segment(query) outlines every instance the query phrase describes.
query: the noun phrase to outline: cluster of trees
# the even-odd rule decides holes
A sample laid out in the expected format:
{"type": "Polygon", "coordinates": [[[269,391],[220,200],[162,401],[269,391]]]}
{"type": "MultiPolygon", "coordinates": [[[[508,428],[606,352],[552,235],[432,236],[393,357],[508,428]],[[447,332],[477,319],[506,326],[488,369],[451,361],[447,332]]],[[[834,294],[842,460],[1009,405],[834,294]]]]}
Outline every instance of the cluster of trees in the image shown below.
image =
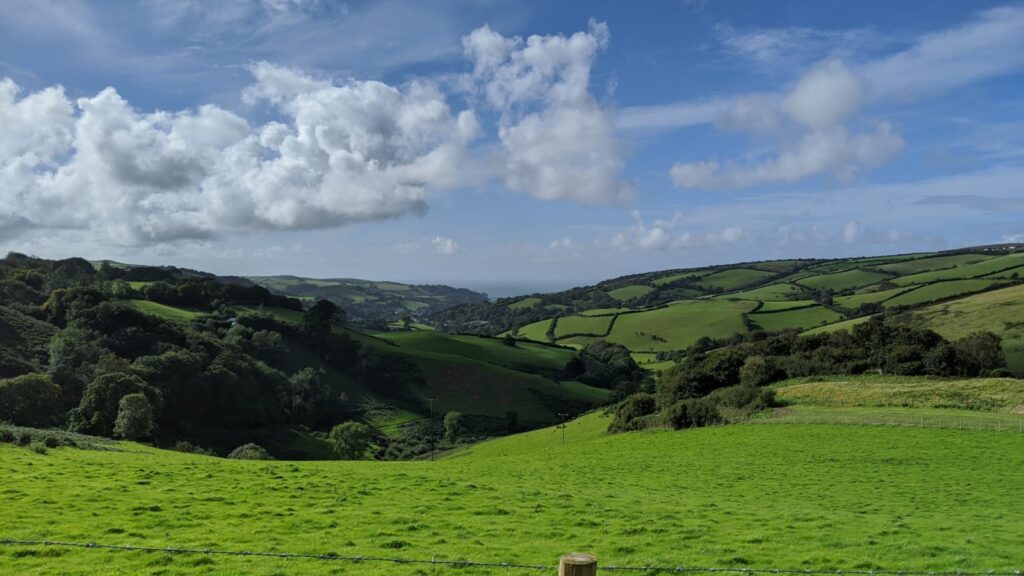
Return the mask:
{"type": "Polygon", "coordinates": [[[570,380],[575,380],[593,386],[616,391],[612,398],[618,400],[637,392],[653,389],[653,380],[650,374],[636,363],[628,349],[618,344],[600,340],[588,344],[566,364],[564,378],[570,380]]]}
{"type": "Polygon", "coordinates": [[[612,429],[622,431],[657,425],[669,425],[680,428],[706,425],[743,417],[771,405],[774,398],[764,386],[792,377],[876,373],[906,375],[961,376],[1009,376],[999,336],[988,332],[975,332],[951,342],[932,331],[892,325],[873,319],[845,331],[803,336],[793,331],[771,336],[761,332],[734,337],[732,343],[713,349],[711,340],[697,342],[658,381],[654,393],[633,395],[618,407],[612,429]]]}

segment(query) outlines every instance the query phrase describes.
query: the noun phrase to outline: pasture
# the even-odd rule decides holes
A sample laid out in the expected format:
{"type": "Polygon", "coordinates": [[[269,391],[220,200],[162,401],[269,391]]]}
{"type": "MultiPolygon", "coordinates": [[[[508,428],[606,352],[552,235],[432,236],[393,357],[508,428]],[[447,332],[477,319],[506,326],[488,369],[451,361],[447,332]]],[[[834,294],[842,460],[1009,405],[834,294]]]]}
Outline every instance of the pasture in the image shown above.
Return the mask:
{"type": "Polygon", "coordinates": [[[828,308],[821,306],[813,306],[777,312],[755,313],[749,315],[749,318],[765,331],[775,331],[789,329],[809,329],[824,324],[834,322],[843,318],[840,314],[828,308]]]}
{"type": "MultiPolygon", "coordinates": [[[[328,462],[232,461],[121,444],[122,452],[59,448],[42,455],[13,445],[0,445],[0,472],[3,476],[2,537],[141,545],[423,559],[455,559],[552,565],[560,554],[577,549],[596,553],[603,565],[687,565],[836,570],[1014,570],[1024,564],[1019,538],[1024,528],[1018,488],[1024,484],[1024,444],[1016,433],[830,425],[741,425],[691,430],[604,434],[608,419],[594,414],[568,424],[563,445],[560,430],[550,428],[482,443],[435,462],[328,462]]],[[[0,572],[23,575],[78,574],[358,574],[395,576],[451,573],[451,569],[401,564],[132,552],[3,545],[0,549],[0,572]]],[[[555,574],[551,571],[463,567],[461,575],[555,574]]]]}
{"type": "Polygon", "coordinates": [[[703,336],[724,337],[747,331],[742,320],[742,314],[750,311],[758,304],[748,301],[702,300],[679,301],[666,307],[648,311],[619,315],[611,332],[605,339],[625,346],[631,350],[640,351],[659,351],[685,348],[703,336]]]}

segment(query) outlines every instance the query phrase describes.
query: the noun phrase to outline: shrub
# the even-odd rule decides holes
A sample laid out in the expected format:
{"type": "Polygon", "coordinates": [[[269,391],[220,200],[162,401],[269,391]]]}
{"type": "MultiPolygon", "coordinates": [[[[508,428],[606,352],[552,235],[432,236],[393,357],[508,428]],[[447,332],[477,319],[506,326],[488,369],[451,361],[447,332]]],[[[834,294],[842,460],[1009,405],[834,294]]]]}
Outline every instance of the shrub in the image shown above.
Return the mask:
{"type": "Polygon", "coordinates": [[[15,443],[16,437],[14,433],[9,430],[3,429],[5,430],[0,430],[0,443],[15,443]]]}
{"type": "Polygon", "coordinates": [[[114,424],[113,432],[115,437],[123,438],[131,440],[139,440],[147,438],[151,435],[154,427],[154,418],[152,406],[144,394],[139,393],[127,394],[120,400],[118,414],[114,424]]]}
{"type": "Polygon", "coordinates": [[[47,374],[27,374],[22,376],[0,381],[0,419],[19,425],[34,427],[41,427],[55,423],[60,414],[61,398],[61,390],[47,374]]]}
{"type": "Polygon", "coordinates": [[[248,443],[234,449],[227,457],[231,459],[252,460],[271,460],[272,458],[264,448],[254,443],[248,443]]]}
{"type": "Polygon", "coordinates": [[[756,355],[747,357],[739,371],[739,383],[746,386],[764,386],[784,378],[785,374],[777,367],[773,361],[762,356],[756,355]]]}
{"type": "Polygon", "coordinates": [[[46,436],[43,441],[43,444],[48,448],[57,448],[60,444],[58,438],[51,436],[46,436]]]}
{"type": "Polygon", "coordinates": [[[37,454],[46,455],[48,452],[46,445],[38,442],[32,442],[28,447],[37,454]]]}
{"type": "Polygon", "coordinates": [[[642,422],[640,418],[654,413],[658,410],[654,395],[646,393],[637,393],[630,396],[620,403],[616,409],[614,419],[609,427],[609,431],[616,432],[639,430],[642,422]]]}
{"type": "Polygon", "coordinates": [[[357,422],[350,421],[334,426],[329,435],[335,453],[340,459],[347,460],[362,459],[368,447],[372,434],[371,430],[367,425],[357,422]]]}
{"type": "Polygon", "coordinates": [[[111,437],[120,409],[120,400],[126,396],[137,393],[144,394],[151,407],[156,408],[161,404],[161,395],[159,391],[137,376],[125,373],[116,372],[99,376],[87,386],[78,407],[71,411],[70,424],[73,431],[111,437]]]}

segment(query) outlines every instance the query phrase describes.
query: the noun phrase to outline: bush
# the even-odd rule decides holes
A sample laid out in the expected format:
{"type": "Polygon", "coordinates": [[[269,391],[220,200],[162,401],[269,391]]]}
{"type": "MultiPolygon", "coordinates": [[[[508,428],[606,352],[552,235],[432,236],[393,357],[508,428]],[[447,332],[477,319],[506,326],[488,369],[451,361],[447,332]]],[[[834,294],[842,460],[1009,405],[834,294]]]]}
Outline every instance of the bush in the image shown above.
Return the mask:
{"type": "Polygon", "coordinates": [[[147,438],[151,435],[154,427],[154,418],[152,406],[144,394],[139,393],[127,394],[120,400],[118,414],[114,424],[113,432],[115,437],[124,438],[130,440],[139,440],[147,438]]]}
{"type": "Polygon", "coordinates": [[[48,448],[57,448],[60,444],[58,438],[51,436],[46,436],[43,441],[43,444],[48,448]]]}
{"type": "Polygon", "coordinates": [[[16,439],[15,434],[9,430],[3,429],[5,430],[0,430],[0,443],[15,443],[16,439]]]}
{"type": "Polygon", "coordinates": [[[22,426],[41,427],[53,424],[59,418],[61,402],[61,390],[47,374],[27,374],[22,376],[0,381],[0,419],[22,426]]]}
{"type": "Polygon", "coordinates": [[[638,393],[630,396],[616,407],[614,419],[609,427],[609,431],[618,432],[637,430],[641,429],[642,422],[641,418],[653,414],[658,410],[654,395],[646,393],[638,393]]]}
{"type": "Polygon", "coordinates": [[[372,430],[366,425],[358,422],[350,421],[334,426],[329,435],[335,454],[342,460],[355,460],[363,458],[367,449],[372,435],[372,430]]]}
{"type": "Polygon", "coordinates": [[[771,360],[759,355],[748,356],[739,370],[739,383],[746,386],[764,386],[785,378],[785,374],[771,360]]]}
{"type": "Polygon", "coordinates": [[[265,449],[257,444],[253,443],[248,443],[234,449],[227,457],[231,459],[252,460],[271,460],[273,459],[265,449]]]}
{"type": "Polygon", "coordinates": [[[34,442],[29,445],[29,448],[37,454],[46,455],[48,452],[46,445],[38,442],[34,442]]]}

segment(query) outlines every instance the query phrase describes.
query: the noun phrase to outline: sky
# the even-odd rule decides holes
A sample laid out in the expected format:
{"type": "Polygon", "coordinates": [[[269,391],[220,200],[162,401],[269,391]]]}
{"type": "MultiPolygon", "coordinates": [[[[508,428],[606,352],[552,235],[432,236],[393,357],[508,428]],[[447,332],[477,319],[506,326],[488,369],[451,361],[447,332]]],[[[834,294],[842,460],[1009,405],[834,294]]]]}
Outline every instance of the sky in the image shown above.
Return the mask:
{"type": "Polygon", "coordinates": [[[635,272],[767,259],[891,254],[1024,240],[1024,3],[972,1],[765,1],[537,2],[264,0],[102,1],[0,0],[0,252],[185,266],[223,274],[285,274],[437,282],[473,287],[566,287],[635,272]]]}

